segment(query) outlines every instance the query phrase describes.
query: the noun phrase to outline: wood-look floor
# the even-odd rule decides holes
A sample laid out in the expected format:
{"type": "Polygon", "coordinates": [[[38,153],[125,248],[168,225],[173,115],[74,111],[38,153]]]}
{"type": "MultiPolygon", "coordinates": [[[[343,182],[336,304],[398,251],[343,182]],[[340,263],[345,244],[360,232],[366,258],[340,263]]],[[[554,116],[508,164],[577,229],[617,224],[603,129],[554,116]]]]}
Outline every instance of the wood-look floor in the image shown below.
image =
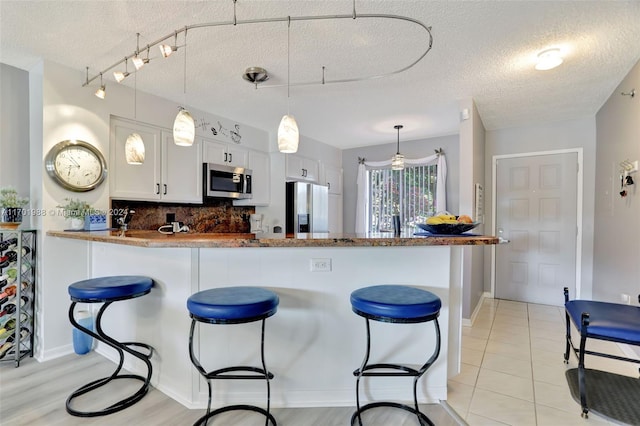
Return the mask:
{"type": "MultiPolygon", "coordinates": [[[[190,425],[203,414],[205,410],[190,410],[153,388],[139,403],[123,411],[106,416],[91,418],[81,418],[70,416],[65,409],[66,398],[72,391],[86,383],[112,373],[114,365],[99,355],[92,353],[84,356],[70,355],[44,363],[39,363],[33,359],[25,358],[18,369],[11,363],[0,363],[0,426],[27,425],[31,426],[70,425],[112,425],[121,426],[190,425]]],[[[306,408],[272,409],[279,426],[328,426],[349,425],[354,408],[350,407],[331,408],[306,408]]],[[[363,414],[363,423],[367,426],[388,426],[417,425],[417,417],[398,409],[379,408],[363,414]]],[[[253,413],[231,412],[215,417],[208,425],[233,426],[264,425],[264,417],[253,413]]],[[[437,426],[454,426],[462,424],[451,416],[442,405],[430,404],[420,407],[437,426]]],[[[115,401],[114,387],[110,387],[109,392],[95,393],[83,399],[77,399],[78,407],[90,408],[95,405],[107,406],[110,399],[115,401]]],[[[120,391],[126,391],[127,387],[134,390],[138,381],[119,380],[115,386],[120,391]]]]}

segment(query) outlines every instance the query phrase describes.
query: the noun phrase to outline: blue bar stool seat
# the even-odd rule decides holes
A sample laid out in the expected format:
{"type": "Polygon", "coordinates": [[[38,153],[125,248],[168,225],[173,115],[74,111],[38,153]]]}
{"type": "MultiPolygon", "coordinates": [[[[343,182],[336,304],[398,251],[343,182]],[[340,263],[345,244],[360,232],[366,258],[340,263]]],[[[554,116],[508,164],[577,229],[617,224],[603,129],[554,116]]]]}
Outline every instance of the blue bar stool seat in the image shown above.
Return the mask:
{"type": "Polygon", "coordinates": [[[207,382],[208,388],[208,404],[206,414],[197,420],[194,425],[207,424],[209,418],[221,413],[236,410],[246,410],[260,413],[265,416],[265,426],[270,421],[272,425],[276,426],[276,420],[270,412],[270,381],[274,376],[266,367],[264,356],[265,320],[276,313],[279,302],[277,294],[272,291],[257,287],[224,287],[201,291],[192,295],[187,301],[187,306],[192,320],[189,337],[189,352],[192,363],[207,382]],[[234,324],[261,321],[261,368],[250,366],[231,366],[207,372],[196,357],[194,353],[193,342],[194,329],[197,322],[212,324],[234,324]],[[230,405],[211,411],[212,393],[211,380],[218,380],[231,379],[265,379],[267,387],[267,409],[250,405],[230,405]]]}
{"type": "Polygon", "coordinates": [[[378,407],[388,407],[399,408],[414,413],[417,417],[420,425],[433,425],[430,419],[419,410],[417,396],[417,382],[438,358],[440,350],[440,330],[438,320],[441,307],[441,300],[434,294],[428,291],[403,285],[378,285],[359,289],[352,292],[350,299],[353,311],[360,316],[364,317],[366,321],[367,344],[365,357],[360,367],[353,372],[356,377],[356,411],[353,415],[351,421],[352,426],[357,421],[362,426],[361,413],[370,409],[378,407]],[[432,355],[419,370],[405,365],[385,363],[369,364],[371,342],[370,325],[369,320],[391,323],[420,323],[433,321],[436,335],[435,349],[432,355]],[[360,406],[359,389],[361,378],[367,376],[390,377],[413,377],[413,387],[414,407],[395,402],[379,401],[360,406]]]}
{"type": "Polygon", "coordinates": [[[149,389],[152,372],[152,366],[150,360],[153,353],[153,348],[147,344],[136,342],[118,342],[103,331],[101,323],[104,312],[114,302],[136,298],[148,294],[154,284],[153,279],[143,276],[110,276],[89,279],[73,283],[67,288],[72,302],[69,311],[69,320],[74,327],[91,336],[97,340],[115,349],[119,355],[119,362],[115,371],[109,376],[91,382],[75,390],[68,398],[66,402],[66,409],[69,414],[80,417],[93,417],[111,414],[124,409],[134,404],[144,397],[149,389]],[[82,411],[72,407],[73,399],[103,386],[115,379],[132,379],[141,381],[142,385],[135,393],[101,410],[93,411],[82,411]],[[76,303],[103,303],[97,314],[95,325],[95,332],[84,327],[77,322],[74,315],[76,303]],[[143,361],[146,366],[147,372],[146,376],[130,374],[120,374],[124,361],[125,352],[143,361]],[[142,348],[144,353],[134,348],[142,348]]]}

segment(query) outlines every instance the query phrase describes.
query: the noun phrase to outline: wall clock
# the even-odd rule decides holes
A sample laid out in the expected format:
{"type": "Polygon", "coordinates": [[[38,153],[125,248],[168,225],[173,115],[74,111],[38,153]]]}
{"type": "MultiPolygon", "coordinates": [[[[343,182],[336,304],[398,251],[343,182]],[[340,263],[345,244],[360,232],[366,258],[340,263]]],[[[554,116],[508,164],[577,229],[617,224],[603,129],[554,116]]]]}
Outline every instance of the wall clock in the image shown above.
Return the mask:
{"type": "Polygon", "coordinates": [[[69,190],[77,192],[86,192],[94,189],[104,181],[107,175],[107,164],[101,152],[94,146],[86,142],[79,140],[66,140],[56,144],[49,152],[45,160],[45,166],[48,173],[56,183],[69,190]]]}

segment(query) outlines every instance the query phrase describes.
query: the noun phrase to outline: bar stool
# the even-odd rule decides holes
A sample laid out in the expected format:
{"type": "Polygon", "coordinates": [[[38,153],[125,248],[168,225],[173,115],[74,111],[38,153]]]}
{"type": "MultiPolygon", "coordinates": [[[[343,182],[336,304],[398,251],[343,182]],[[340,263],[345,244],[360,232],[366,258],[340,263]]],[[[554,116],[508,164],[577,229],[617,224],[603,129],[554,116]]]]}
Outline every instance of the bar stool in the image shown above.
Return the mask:
{"type": "Polygon", "coordinates": [[[153,353],[153,348],[147,344],[136,342],[120,342],[107,335],[103,330],[101,325],[102,317],[107,308],[114,302],[136,298],[148,294],[154,284],[153,279],[143,276],[110,276],[89,279],[73,283],[67,288],[72,302],[69,311],[69,320],[74,327],[116,350],[119,355],[118,366],[111,375],[91,382],[75,390],[68,398],[66,402],[66,410],[70,415],[82,417],[93,417],[111,414],[124,409],[136,403],[148,392],[152,373],[152,367],[150,360],[153,353]],[[101,410],[95,411],[81,411],[70,407],[73,399],[106,385],[115,379],[134,379],[142,382],[141,387],[133,394],[101,410]],[[96,333],[78,324],[74,316],[74,309],[77,303],[104,303],[99,310],[96,319],[95,325],[96,333]],[[125,352],[144,362],[147,370],[146,376],[130,374],[120,374],[124,361],[125,352]],[[144,353],[131,347],[144,349],[144,353]]]}
{"type": "Polygon", "coordinates": [[[189,352],[192,363],[207,382],[208,388],[208,402],[206,414],[197,420],[194,425],[207,424],[208,419],[218,414],[234,410],[246,410],[260,413],[265,416],[265,426],[271,421],[272,425],[276,426],[276,420],[270,413],[270,381],[275,376],[267,370],[264,357],[265,320],[276,313],[279,302],[277,294],[269,290],[257,287],[224,287],[201,291],[192,295],[187,301],[187,306],[192,320],[189,336],[189,352]],[[262,320],[261,331],[261,368],[249,366],[231,366],[207,372],[196,357],[193,348],[193,337],[195,326],[197,322],[212,324],[236,324],[252,322],[262,320]],[[265,379],[267,387],[267,409],[250,405],[230,405],[211,411],[212,393],[211,380],[224,380],[226,379],[265,379]]]}
{"type": "Polygon", "coordinates": [[[439,355],[440,349],[440,330],[438,320],[442,301],[434,294],[428,291],[402,285],[378,285],[355,290],[351,295],[350,299],[353,311],[366,319],[366,327],[367,339],[365,356],[360,368],[356,369],[353,373],[357,378],[356,383],[356,411],[353,415],[351,421],[352,426],[356,421],[362,426],[361,412],[378,407],[388,407],[399,408],[414,413],[417,417],[420,425],[433,425],[430,419],[419,410],[417,396],[417,382],[435,361],[439,355]],[[385,363],[369,364],[370,351],[371,345],[370,320],[391,323],[417,323],[433,321],[436,335],[436,346],[432,355],[419,370],[405,365],[385,363]],[[391,377],[413,377],[413,387],[414,407],[394,402],[373,402],[360,407],[359,388],[361,378],[366,376],[391,377]]]}

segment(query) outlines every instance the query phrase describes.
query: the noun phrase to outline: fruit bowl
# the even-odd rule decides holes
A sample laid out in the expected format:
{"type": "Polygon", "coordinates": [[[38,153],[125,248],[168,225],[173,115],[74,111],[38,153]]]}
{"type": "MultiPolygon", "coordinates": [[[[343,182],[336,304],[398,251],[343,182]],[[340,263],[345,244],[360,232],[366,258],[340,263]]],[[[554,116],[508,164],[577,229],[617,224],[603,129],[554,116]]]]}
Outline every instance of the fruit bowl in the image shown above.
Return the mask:
{"type": "Polygon", "coordinates": [[[479,222],[474,222],[472,223],[454,223],[432,224],[420,223],[416,225],[423,230],[424,230],[433,234],[452,235],[457,235],[472,230],[480,224],[479,222]]]}

